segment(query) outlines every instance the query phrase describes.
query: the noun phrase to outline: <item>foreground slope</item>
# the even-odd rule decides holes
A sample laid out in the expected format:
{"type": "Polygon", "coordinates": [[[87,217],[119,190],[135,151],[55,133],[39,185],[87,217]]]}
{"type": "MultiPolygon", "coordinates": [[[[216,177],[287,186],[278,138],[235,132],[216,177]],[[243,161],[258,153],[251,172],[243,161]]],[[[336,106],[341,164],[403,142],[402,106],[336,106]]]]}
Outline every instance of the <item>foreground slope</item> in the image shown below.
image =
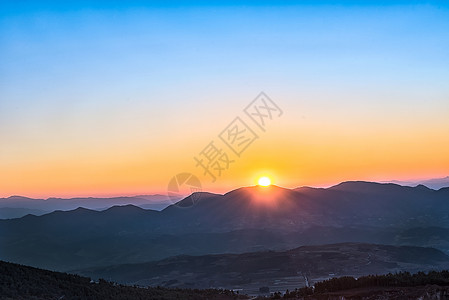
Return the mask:
{"type": "Polygon", "coordinates": [[[108,299],[115,300],[128,299],[157,300],[184,299],[211,299],[224,300],[237,299],[238,297],[231,292],[227,291],[209,290],[198,290],[155,288],[142,288],[118,285],[101,280],[94,282],[89,278],[63,273],[49,271],[0,261],[0,299],[34,299],[38,300],[59,299],[108,299]]]}
{"type": "Polygon", "coordinates": [[[306,277],[309,283],[336,276],[359,276],[371,274],[385,274],[390,272],[409,271],[414,272],[426,270],[449,269],[449,257],[437,249],[430,248],[349,243],[338,244],[315,246],[305,246],[290,250],[276,252],[272,251],[237,254],[228,254],[197,256],[178,256],[154,262],[103,267],[76,271],[81,275],[96,278],[106,278],[120,283],[172,287],[209,288],[223,287],[227,289],[242,289],[244,293],[255,294],[261,286],[269,286],[271,291],[291,289],[304,286],[306,277]]]}

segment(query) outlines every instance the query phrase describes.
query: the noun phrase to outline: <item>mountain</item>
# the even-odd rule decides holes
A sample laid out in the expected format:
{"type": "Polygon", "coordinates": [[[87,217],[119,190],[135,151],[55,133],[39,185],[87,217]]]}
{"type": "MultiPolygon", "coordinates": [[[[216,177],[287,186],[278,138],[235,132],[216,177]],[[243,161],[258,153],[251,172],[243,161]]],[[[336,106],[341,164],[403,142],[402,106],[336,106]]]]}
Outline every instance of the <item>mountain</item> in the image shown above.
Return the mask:
{"type": "Polygon", "coordinates": [[[447,176],[443,178],[437,178],[424,180],[412,181],[400,181],[396,180],[388,181],[388,182],[397,184],[405,186],[412,186],[423,185],[429,188],[437,190],[445,187],[449,187],[449,176],[447,176]]]}
{"type": "Polygon", "coordinates": [[[40,215],[59,210],[67,211],[82,207],[95,210],[104,210],[114,206],[121,206],[131,204],[146,209],[161,210],[172,204],[174,200],[169,199],[168,196],[156,194],[154,195],[141,195],[130,197],[95,198],[94,197],[80,198],[71,198],[67,199],[59,198],[37,199],[30,198],[19,196],[13,196],[6,198],[0,198],[0,219],[5,219],[22,217],[28,214],[40,215]]]}
{"type": "Polygon", "coordinates": [[[315,246],[305,246],[286,251],[276,252],[272,251],[237,254],[228,254],[197,256],[179,256],[148,263],[120,265],[82,270],[77,270],[78,274],[95,278],[105,278],[119,283],[141,285],[190,288],[211,288],[222,287],[226,289],[237,289],[246,294],[257,294],[260,287],[267,286],[273,291],[286,291],[305,286],[307,280],[309,284],[331,277],[352,276],[393,273],[400,271],[408,271],[413,272],[449,268],[449,257],[436,249],[417,247],[402,247],[368,244],[343,243],[338,244],[315,246]]]}
{"type": "Polygon", "coordinates": [[[19,218],[24,216],[28,214],[32,214],[38,216],[45,214],[50,212],[51,211],[46,211],[35,209],[22,208],[10,207],[1,207],[0,210],[0,219],[6,219],[19,218]]]}
{"type": "Polygon", "coordinates": [[[445,176],[447,177],[425,180],[418,183],[421,184],[433,189],[439,189],[445,187],[449,187],[449,176],[445,176]]]}
{"type": "Polygon", "coordinates": [[[109,299],[113,300],[132,299],[152,300],[157,299],[163,300],[186,299],[190,300],[213,299],[221,300],[242,299],[248,299],[244,296],[239,296],[230,291],[218,290],[210,290],[170,289],[158,287],[156,288],[143,288],[119,285],[104,280],[94,281],[89,278],[70,274],[49,271],[11,263],[0,261],[0,299],[33,299],[37,300],[58,299],[86,299],[97,300],[109,299]]]}
{"type": "MultiPolygon", "coordinates": [[[[224,231],[246,229],[250,228],[255,229],[266,228],[287,231],[295,231],[314,226],[333,226],[392,227],[449,226],[449,222],[446,212],[449,208],[449,189],[444,189],[437,191],[419,187],[405,187],[393,184],[383,184],[363,182],[346,182],[327,189],[299,188],[292,190],[271,186],[266,188],[261,186],[241,188],[222,195],[213,195],[195,196],[200,199],[188,212],[173,206],[168,207],[162,213],[169,220],[180,220],[183,224],[179,230],[209,230],[224,231]]],[[[189,197],[180,202],[190,201],[189,197]]]]}
{"type": "Polygon", "coordinates": [[[449,228],[449,187],[437,191],[423,187],[406,187],[393,184],[384,184],[365,182],[346,182],[327,189],[302,188],[288,189],[275,186],[265,187],[244,187],[229,192],[223,195],[207,193],[196,193],[161,211],[145,210],[132,205],[115,207],[102,211],[79,209],[68,211],[58,211],[41,216],[29,215],[19,219],[0,220],[0,259],[62,271],[117,264],[146,262],[183,254],[196,255],[227,253],[239,253],[266,250],[284,250],[306,245],[348,242],[425,246],[433,246],[444,251],[449,251],[449,241],[441,234],[432,239],[425,239],[419,235],[427,228],[439,228],[443,231],[449,228]]]}

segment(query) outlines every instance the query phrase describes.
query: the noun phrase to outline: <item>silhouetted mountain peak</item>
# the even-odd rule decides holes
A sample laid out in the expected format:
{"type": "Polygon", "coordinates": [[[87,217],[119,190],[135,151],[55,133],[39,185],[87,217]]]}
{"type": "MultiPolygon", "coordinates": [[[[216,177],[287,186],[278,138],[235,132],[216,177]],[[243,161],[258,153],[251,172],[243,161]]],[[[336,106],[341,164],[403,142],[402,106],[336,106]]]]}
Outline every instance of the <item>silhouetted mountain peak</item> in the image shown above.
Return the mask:
{"type": "Polygon", "coordinates": [[[293,189],[295,191],[302,191],[319,190],[325,190],[326,188],[315,187],[305,186],[301,186],[293,189]]]}
{"type": "Polygon", "coordinates": [[[119,205],[113,206],[103,211],[103,213],[117,213],[115,212],[124,213],[136,213],[145,212],[146,210],[131,204],[127,204],[129,205],[119,205]]]}
{"type": "Polygon", "coordinates": [[[15,200],[32,200],[32,198],[30,198],[22,196],[17,195],[13,195],[9,197],[6,199],[15,200]]]}
{"type": "Polygon", "coordinates": [[[229,192],[223,195],[225,200],[228,202],[231,201],[236,201],[241,203],[244,201],[255,201],[260,200],[264,202],[268,203],[268,201],[272,202],[290,198],[291,195],[295,193],[295,191],[274,185],[271,185],[266,187],[260,186],[251,186],[239,188],[229,192]]]}
{"type": "Polygon", "coordinates": [[[329,188],[329,189],[336,190],[358,190],[366,188],[376,188],[380,186],[383,186],[394,185],[396,184],[386,183],[369,182],[365,181],[346,181],[338,184],[329,188]]]}
{"type": "Polygon", "coordinates": [[[79,207],[75,209],[67,211],[60,210],[56,210],[50,213],[37,217],[38,218],[54,218],[54,217],[58,219],[60,218],[71,217],[75,217],[77,218],[85,216],[92,215],[98,213],[98,211],[87,209],[83,207],[79,207]]]}
{"type": "Polygon", "coordinates": [[[93,211],[83,207],[79,207],[74,210],[71,211],[76,212],[88,212],[93,211]]]}
{"type": "Polygon", "coordinates": [[[428,187],[422,184],[420,184],[416,186],[415,189],[424,190],[434,190],[432,189],[431,189],[428,187]]]}
{"type": "Polygon", "coordinates": [[[430,191],[432,190],[424,186],[419,188],[419,186],[414,188],[393,183],[383,183],[360,181],[347,181],[349,182],[344,182],[329,188],[328,190],[342,191],[346,192],[369,193],[369,194],[386,193],[395,193],[411,189],[423,191],[430,191]]]}
{"type": "Polygon", "coordinates": [[[98,211],[92,210],[82,207],[79,207],[73,210],[67,211],[58,210],[53,212],[47,215],[59,214],[76,215],[78,215],[79,216],[92,214],[97,213],[98,213],[98,211]]]}
{"type": "Polygon", "coordinates": [[[221,194],[217,194],[208,192],[195,192],[181,200],[166,208],[162,211],[171,210],[173,206],[180,207],[189,207],[200,201],[205,201],[210,198],[213,198],[218,196],[222,196],[221,194]]]}
{"type": "Polygon", "coordinates": [[[256,186],[250,186],[238,188],[229,192],[225,193],[224,196],[233,195],[241,193],[258,193],[263,194],[275,192],[284,191],[292,191],[289,189],[280,187],[276,185],[264,186],[254,185],[256,186]]]}

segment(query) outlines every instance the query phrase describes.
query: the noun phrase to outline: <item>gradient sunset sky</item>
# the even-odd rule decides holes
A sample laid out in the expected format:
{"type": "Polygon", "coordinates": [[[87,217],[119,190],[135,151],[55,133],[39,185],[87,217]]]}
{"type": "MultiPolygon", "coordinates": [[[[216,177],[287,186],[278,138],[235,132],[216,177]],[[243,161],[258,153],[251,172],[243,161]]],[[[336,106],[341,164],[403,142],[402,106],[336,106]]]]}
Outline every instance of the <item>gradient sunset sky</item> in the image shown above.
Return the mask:
{"type": "Polygon", "coordinates": [[[243,1],[143,2],[69,2],[65,3],[1,1],[0,13],[0,198],[15,195],[38,197],[102,196],[165,193],[170,178],[181,172],[193,172],[201,181],[204,190],[222,193],[241,186],[253,185],[259,176],[267,175],[278,185],[286,187],[331,185],[347,180],[425,179],[449,175],[449,5],[443,2],[397,1],[243,1]],[[235,117],[241,117],[259,137],[237,158],[217,137],[235,117]],[[214,182],[197,167],[194,159],[212,140],[235,161],[214,182]],[[242,111],[262,90],[282,109],[283,114],[269,122],[264,133],[242,111]]]}

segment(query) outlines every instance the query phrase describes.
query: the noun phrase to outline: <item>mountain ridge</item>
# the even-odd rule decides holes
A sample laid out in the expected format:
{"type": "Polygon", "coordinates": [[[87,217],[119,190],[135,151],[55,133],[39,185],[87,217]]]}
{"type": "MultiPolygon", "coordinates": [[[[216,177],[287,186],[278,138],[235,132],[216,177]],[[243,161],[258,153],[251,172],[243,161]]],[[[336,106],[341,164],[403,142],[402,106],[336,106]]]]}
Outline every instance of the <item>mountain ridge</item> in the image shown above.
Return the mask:
{"type": "Polygon", "coordinates": [[[118,206],[102,211],[83,209],[55,212],[39,216],[28,216],[16,219],[0,220],[0,258],[36,266],[64,270],[95,265],[114,264],[118,262],[135,263],[158,259],[179,254],[198,255],[234,251],[238,253],[259,250],[283,250],[303,245],[345,242],[363,242],[423,246],[433,246],[443,251],[449,251],[449,240],[446,236],[446,230],[449,226],[449,189],[433,190],[374,183],[352,182],[335,189],[287,189],[279,187],[249,187],[239,188],[222,195],[209,193],[191,195],[181,200],[187,206],[181,207],[178,202],[161,211],[147,210],[130,205],[118,206]],[[432,239],[422,238],[423,233],[436,237],[432,239]],[[438,228],[442,229],[419,230],[419,228],[438,228]]]}

